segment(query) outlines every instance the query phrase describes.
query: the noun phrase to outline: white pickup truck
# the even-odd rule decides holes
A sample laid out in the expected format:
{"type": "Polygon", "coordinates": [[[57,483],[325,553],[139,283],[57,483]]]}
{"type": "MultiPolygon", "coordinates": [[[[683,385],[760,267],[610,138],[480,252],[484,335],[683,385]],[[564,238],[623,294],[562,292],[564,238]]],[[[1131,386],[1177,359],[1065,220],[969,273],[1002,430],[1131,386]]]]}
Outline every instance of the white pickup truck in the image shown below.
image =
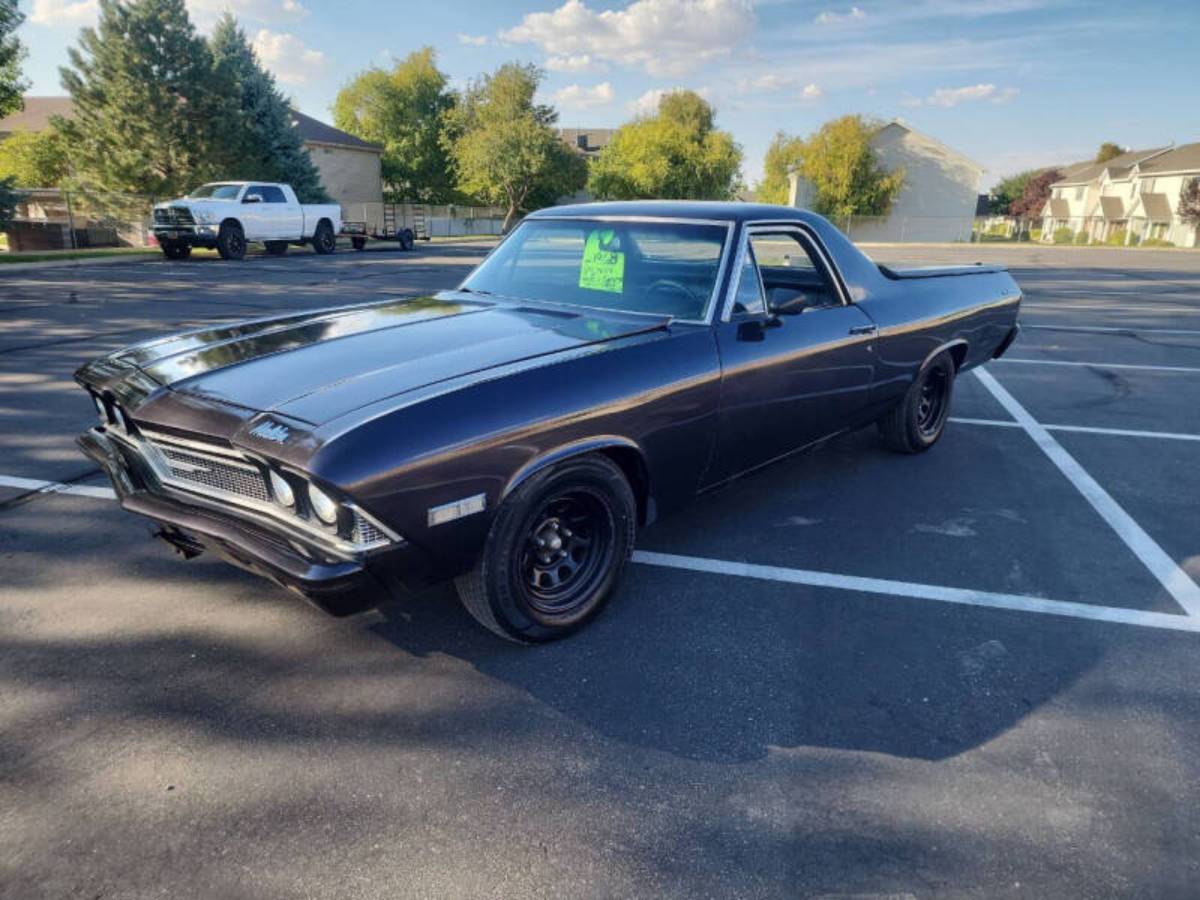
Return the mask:
{"type": "Polygon", "coordinates": [[[153,232],[164,254],[170,259],[186,259],[194,246],[217,249],[223,259],[243,259],[249,242],[262,242],[269,254],[284,254],[290,244],[311,244],[317,254],[331,254],[336,247],[336,238],[342,227],[341,210],[337,204],[300,204],[291,186],[286,184],[242,181],[207,183],[182,198],[157,204],[153,210],[153,232]]]}

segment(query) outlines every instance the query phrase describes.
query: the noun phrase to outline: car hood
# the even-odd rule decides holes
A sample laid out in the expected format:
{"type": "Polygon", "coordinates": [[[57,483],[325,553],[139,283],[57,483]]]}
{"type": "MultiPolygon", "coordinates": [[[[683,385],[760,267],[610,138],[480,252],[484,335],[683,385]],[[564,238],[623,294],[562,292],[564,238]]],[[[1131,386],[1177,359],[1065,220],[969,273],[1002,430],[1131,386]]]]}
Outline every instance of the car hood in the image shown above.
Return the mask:
{"type": "Polygon", "coordinates": [[[241,205],[235,200],[210,198],[191,198],[184,197],[156,204],[154,208],[186,207],[199,209],[210,208],[214,209],[221,208],[226,208],[232,205],[241,205]]]}
{"type": "Polygon", "coordinates": [[[252,321],[175,336],[131,347],[109,359],[122,368],[135,368],[175,394],[197,401],[258,412],[272,412],[317,426],[363,406],[427,386],[501,366],[616,339],[664,327],[670,319],[495,303],[452,292],[416,299],[252,321]]]}

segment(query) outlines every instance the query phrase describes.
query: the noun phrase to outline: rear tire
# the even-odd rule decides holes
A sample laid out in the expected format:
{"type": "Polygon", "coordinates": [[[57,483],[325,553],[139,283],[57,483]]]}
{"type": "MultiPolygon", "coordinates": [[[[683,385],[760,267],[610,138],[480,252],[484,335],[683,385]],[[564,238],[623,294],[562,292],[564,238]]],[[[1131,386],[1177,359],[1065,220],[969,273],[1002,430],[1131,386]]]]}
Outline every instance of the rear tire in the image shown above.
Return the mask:
{"type": "Polygon", "coordinates": [[[265,250],[268,255],[279,256],[286,254],[288,249],[288,241],[266,241],[264,244],[265,250]]]}
{"type": "Polygon", "coordinates": [[[330,254],[334,252],[336,248],[336,235],[333,230],[332,225],[327,221],[322,221],[318,225],[314,233],[312,244],[314,250],[317,254],[324,255],[330,254]]]}
{"type": "Polygon", "coordinates": [[[411,251],[414,246],[414,242],[415,238],[412,229],[404,228],[397,234],[397,239],[401,250],[406,251],[411,251]]]}
{"type": "Polygon", "coordinates": [[[366,244],[366,237],[352,237],[351,242],[353,249],[357,251],[364,251],[366,244]]]}
{"type": "Polygon", "coordinates": [[[217,249],[222,259],[229,260],[241,260],[245,257],[247,246],[242,226],[234,221],[226,221],[220,227],[217,240],[217,249]]]}
{"type": "Polygon", "coordinates": [[[173,241],[167,241],[159,243],[165,257],[172,260],[184,260],[189,258],[192,249],[190,244],[173,241]]]}
{"type": "Polygon", "coordinates": [[[897,452],[913,454],[926,451],[937,442],[944,431],[950,408],[956,371],[954,360],[948,352],[942,352],[926,365],[918,375],[899,404],[876,422],[884,445],[897,452]]]}
{"type": "Polygon", "coordinates": [[[603,456],[587,455],[565,461],[533,474],[501,504],[475,569],[455,581],[463,606],[480,624],[502,637],[518,642],[543,642],[567,636],[594,618],[613,595],[632,551],[636,533],[636,499],[620,468],[603,456]]]}

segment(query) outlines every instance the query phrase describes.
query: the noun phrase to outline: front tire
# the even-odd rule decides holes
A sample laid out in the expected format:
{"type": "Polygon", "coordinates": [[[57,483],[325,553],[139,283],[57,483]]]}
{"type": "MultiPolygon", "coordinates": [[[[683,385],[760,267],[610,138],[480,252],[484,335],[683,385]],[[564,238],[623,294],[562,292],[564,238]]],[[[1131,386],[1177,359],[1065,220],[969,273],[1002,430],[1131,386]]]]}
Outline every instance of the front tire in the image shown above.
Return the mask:
{"type": "Polygon", "coordinates": [[[174,241],[167,241],[159,243],[165,258],[173,260],[184,260],[190,257],[191,251],[191,245],[186,243],[174,241]]]}
{"type": "Polygon", "coordinates": [[[266,253],[273,256],[281,256],[287,253],[288,245],[288,241],[265,241],[264,245],[266,253]]]}
{"type": "Polygon", "coordinates": [[[397,236],[397,239],[401,250],[406,252],[412,250],[414,246],[415,236],[412,230],[408,228],[403,228],[397,236]]]}
{"type": "Polygon", "coordinates": [[[550,466],[527,479],[501,505],[475,569],[455,581],[463,606],[480,624],[502,637],[519,642],[544,642],[566,636],[586,624],[600,612],[615,590],[633,549],[637,526],[635,496],[621,470],[605,457],[590,454],[550,466]]]}
{"type": "Polygon", "coordinates": [[[890,412],[877,421],[879,431],[885,445],[897,452],[912,454],[923,452],[933,446],[941,438],[949,414],[956,371],[954,360],[948,352],[941,352],[918,375],[900,403],[890,412]]]}
{"type": "Polygon", "coordinates": [[[229,260],[241,260],[245,257],[247,245],[242,226],[234,221],[226,221],[220,227],[217,240],[217,249],[222,259],[229,260]]]}
{"type": "Polygon", "coordinates": [[[333,230],[332,225],[327,221],[323,221],[318,224],[312,240],[312,245],[314,250],[317,254],[324,255],[330,254],[334,252],[336,248],[336,235],[333,230]]]}

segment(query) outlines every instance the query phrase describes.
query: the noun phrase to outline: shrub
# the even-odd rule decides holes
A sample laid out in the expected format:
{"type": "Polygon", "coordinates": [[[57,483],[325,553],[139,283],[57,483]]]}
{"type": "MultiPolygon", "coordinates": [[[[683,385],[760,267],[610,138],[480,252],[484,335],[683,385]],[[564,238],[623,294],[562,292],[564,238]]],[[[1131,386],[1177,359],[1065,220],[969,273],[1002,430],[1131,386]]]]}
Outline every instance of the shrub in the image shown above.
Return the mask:
{"type": "Polygon", "coordinates": [[[1126,241],[1127,231],[1124,229],[1118,229],[1111,232],[1105,241],[1106,245],[1115,246],[1123,246],[1126,241]]]}
{"type": "Polygon", "coordinates": [[[1074,233],[1069,227],[1063,226],[1054,230],[1052,237],[1053,244],[1068,244],[1073,243],[1074,237],[1074,233]]]}
{"type": "Polygon", "coordinates": [[[1040,228],[1030,229],[1028,233],[1030,241],[1036,242],[1040,241],[1042,236],[1042,231],[1040,228]]]}
{"type": "Polygon", "coordinates": [[[1073,244],[1080,245],[1086,245],[1090,243],[1089,235],[1084,231],[1082,230],[1074,235],[1073,244]]]}
{"type": "Polygon", "coordinates": [[[1141,243],[1141,247],[1173,247],[1176,245],[1172,242],[1161,238],[1149,238],[1141,243]]]}

